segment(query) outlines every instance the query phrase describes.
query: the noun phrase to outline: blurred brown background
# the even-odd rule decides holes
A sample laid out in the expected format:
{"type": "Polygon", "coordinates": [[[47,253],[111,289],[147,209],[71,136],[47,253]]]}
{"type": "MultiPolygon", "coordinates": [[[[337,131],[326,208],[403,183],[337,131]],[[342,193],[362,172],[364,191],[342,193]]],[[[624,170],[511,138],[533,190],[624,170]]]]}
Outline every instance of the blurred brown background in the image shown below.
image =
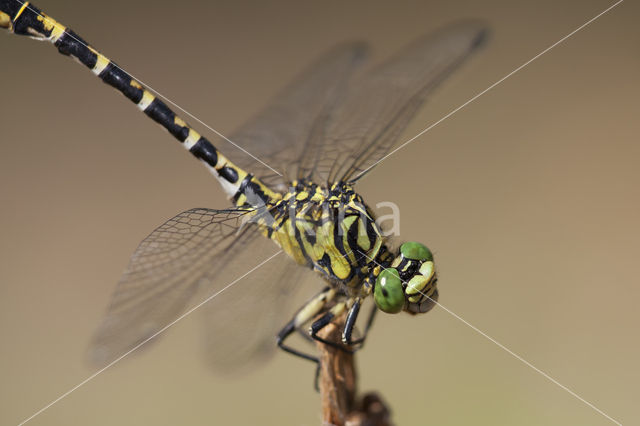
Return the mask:
{"type": "MultiPolygon", "coordinates": [[[[625,2],[379,165],[357,187],[371,204],[387,199],[400,205],[402,238],[426,242],[436,253],[442,304],[624,424],[636,423],[640,349],[638,297],[640,147],[637,141],[640,62],[639,6],[625,2]]],[[[16,424],[95,372],[84,363],[85,349],[131,252],[145,235],[167,218],[190,207],[223,207],[228,204],[214,179],[169,136],[81,66],[60,56],[50,45],[2,33],[0,37],[2,96],[0,111],[0,339],[0,424],[16,424]]],[[[373,45],[376,60],[387,56],[413,38],[461,17],[484,18],[493,29],[491,44],[440,89],[401,138],[408,139],[611,5],[610,1],[534,2],[525,1],[335,2],[219,2],[117,1],[41,0],[35,4],[76,31],[112,59],[222,133],[229,134],[324,49],[342,40],[365,39],[373,45]]],[[[381,390],[399,425],[607,425],[611,422],[438,307],[423,317],[380,315],[366,347],[359,355],[360,388],[381,390]]],[[[201,361],[201,319],[197,313],[178,323],[152,348],[118,363],[34,419],[30,425],[319,424],[319,400],[312,388],[312,367],[280,353],[265,367],[239,377],[218,377],[201,361]]]]}

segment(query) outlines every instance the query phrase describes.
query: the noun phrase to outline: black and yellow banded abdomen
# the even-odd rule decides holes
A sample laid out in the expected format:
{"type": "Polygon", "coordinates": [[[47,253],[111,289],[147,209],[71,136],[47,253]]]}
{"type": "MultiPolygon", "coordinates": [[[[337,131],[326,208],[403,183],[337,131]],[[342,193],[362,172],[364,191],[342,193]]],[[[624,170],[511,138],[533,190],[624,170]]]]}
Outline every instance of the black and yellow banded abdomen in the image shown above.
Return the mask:
{"type": "Polygon", "coordinates": [[[113,87],[134,103],[148,116],[163,127],[180,142],[190,153],[203,162],[208,169],[217,177],[229,197],[242,198],[239,190],[250,181],[253,186],[257,186],[264,198],[256,201],[260,205],[272,200],[274,194],[258,181],[230,161],[214,147],[212,143],[193,129],[168,106],[118,65],[92,47],[76,33],[45,14],[28,2],[20,0],[0,0],[0,26],[14,33],[52,42],[60,53],[74,58],[87,67],[104,82],[113,87]]]}

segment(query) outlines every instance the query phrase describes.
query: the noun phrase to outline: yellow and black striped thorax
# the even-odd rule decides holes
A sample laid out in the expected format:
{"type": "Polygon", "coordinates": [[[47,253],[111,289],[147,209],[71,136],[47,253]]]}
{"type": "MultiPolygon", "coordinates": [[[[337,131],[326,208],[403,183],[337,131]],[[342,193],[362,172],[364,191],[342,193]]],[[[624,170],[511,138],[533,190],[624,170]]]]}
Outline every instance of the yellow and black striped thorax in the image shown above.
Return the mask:
{"type": "Polygon", "coordinates": [[[309,265],[333,282],[353,288],[359,288],[365,278],[369,276],[375,259],[384,251],[383,236],[370,209],[366,205],[361,197],[346,183],[336,183],[327,188],[304,180],[292,182],[288,192],[270,208],[272,222],[270,226],[264,225],[264,233],[281,246],[283,250],[300,264],[309,265]]]}

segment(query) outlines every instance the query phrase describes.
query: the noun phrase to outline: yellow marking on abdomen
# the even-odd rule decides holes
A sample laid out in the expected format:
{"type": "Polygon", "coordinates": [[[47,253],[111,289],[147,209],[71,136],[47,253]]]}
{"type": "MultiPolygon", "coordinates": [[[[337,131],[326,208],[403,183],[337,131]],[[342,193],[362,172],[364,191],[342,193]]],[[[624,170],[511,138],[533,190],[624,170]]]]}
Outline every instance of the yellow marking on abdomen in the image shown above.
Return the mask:
{"type": "Polygon", "coordinates": [[[201,137],[199,133],[194,130],[190,128],[189,129],[189,133],[187,137],[183,143],[185,148],[187,149],[191,149],[201,137]]]}
{"type": "Polygon", "coordinates": [[[187,125],[185,121],[176,115],[174,118],[174,123],[182,127],[187,127],[187,125]]]}
{"type": "Polygon", "coordinates": [[[155,98],[155,97],[152,93],[147,90],[144,90],[142,98],[138,103],[137,105],[140,110],[143,111],[152,103],[155,98]]]}
{"type": "Polygon", "coordinates": [[[103,55],[99,53],[97,55],[97,59],[96,64],[91,70],[93,74],[98,75],[106,68],[110,61],[108,58],[103,55]]]}
{"type": "Polygon", "coordinates": [[[50,31],[49,40],[55,43],[62,35],[66,29],[65,27],[52,18],[45,14],[37,15],[37,20],[43,23],[44,30],[50,31]]]}
{"type": "Polygon", "coordinates": [[[52,30],[50,37],[51,42],[56,43],[66,30],[66,27],[56,22],[55,26],[52,30]]]}
{"type": "Polygon", "coordinates": [[[14,23],[24,11],[28,5],[29,3],[30,2],[25,2],[16,14],[13,19],[14,23]]]}

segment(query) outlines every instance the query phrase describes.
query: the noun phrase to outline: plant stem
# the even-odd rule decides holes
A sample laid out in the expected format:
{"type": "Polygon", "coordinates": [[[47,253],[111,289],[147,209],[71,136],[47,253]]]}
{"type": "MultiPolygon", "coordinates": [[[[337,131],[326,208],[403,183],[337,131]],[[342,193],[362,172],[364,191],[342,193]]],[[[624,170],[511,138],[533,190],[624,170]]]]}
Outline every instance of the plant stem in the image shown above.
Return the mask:
{"type": "MultiPolygon", "coordinates": [[[[370,392],[358,399],[356,381],[355,355],[335,347],[317,341],[317,346],[320,356],[320,373],[319,382],[321,401],[323,425],[350,426],[391,426],[390,411],[376,392],[370,392]]],[[[328,341],[341,342],[341,332],[346,316],[342,315],[321,330],[317,335],[328,341]]]]}

